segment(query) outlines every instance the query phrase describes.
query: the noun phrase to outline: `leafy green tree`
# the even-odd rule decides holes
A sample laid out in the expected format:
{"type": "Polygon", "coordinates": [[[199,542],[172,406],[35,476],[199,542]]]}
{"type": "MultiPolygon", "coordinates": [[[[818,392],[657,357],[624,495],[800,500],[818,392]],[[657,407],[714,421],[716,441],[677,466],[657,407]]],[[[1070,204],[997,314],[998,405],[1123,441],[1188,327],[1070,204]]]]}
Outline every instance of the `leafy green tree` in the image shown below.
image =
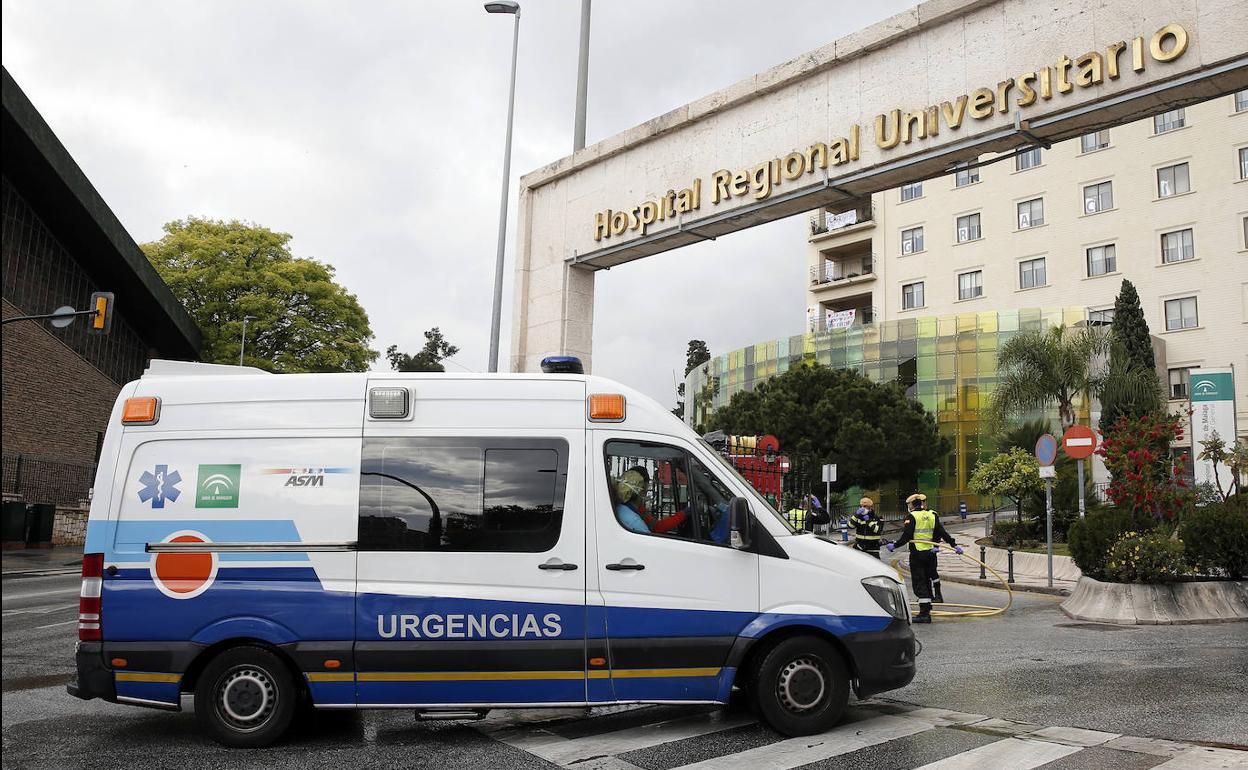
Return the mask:
{"type": "MultiPolygon", "coordinates": [[[[711,354],[705,340],[690,340],[687,345],[686,364],[684,374],[685,378],[695,368],[710,360],[711,354]]],[[[685,382],[680,382],[677,386],[677,407],[671,411],[676,416],[683,419],[685,406],[685,382]]]]}
{"type": "Polygon", "coordinates": [[[333,267],[312,259],[295,257],[288,246],[292,236],[251,223],[193,218],[166,223],[162,239],[142,245],[142,250],[202,331],[204,343],[203,361],[233,365],[238,363],[245,315],[255,318],[248,323],[245,364],[277,372],[321,372],[364,371],[378,354],[368,346],[372,338],[368,317],[356,298],[333,280],[333,267]]]}
{"type": "Polygon", "coordinates": [[[393,370],[403,372],[445,372],[443,361],[458,353],[459,348],[447,342],[439,327],[434,327],[424,333],[426,341],[421,350],[414,355],[399,352],[397,345],[391,345],[386,351],[386,357],[393,370]]]}
{"type": "Polygon", "coordinates": [[[919,471],[936,466],[950,448],[947,440],[939,436],[935,420],[920,404],[905,397],[904,389],[896,383],[876,384],[858,373],[814,364],[795,367],[758,385],[755,390],[736,393],[729,404],[713,413],[711,427],[730,433],[750,435],[773,434],[778,438],[783,452],[798,459],[805,469],[824,463],[838,464],[838,482],[832,486],[840,491],[851,485],[873,488],[887,481],[913,482],[919,471]]]}
{"type": "Polygon", "coordinates": [[[1157,378],[1155,358],[1149,328],[1145,319],[1136,289],[1130,281],[1124,279],[1115,302],[1108,370],[1100,389],[1101,411],[1099,426],[1103,432],[1109,431],[1123,417],[1133,420],[1161,409],[1163,404],[1160,382],[1157,378]]]}
{"type": "Polygon", "coordinates": [[[1008,497],[1015,502],[1020,518],[1023,511],[1023,501],[1043,489],[1043,483],[1039,476],[1039,465],[1032,453],[1018,447],[1012,447],[1008,451],[995,455],[988,461],[977,466],[969,482],[970,490],[982,495],[1008,497]]]}

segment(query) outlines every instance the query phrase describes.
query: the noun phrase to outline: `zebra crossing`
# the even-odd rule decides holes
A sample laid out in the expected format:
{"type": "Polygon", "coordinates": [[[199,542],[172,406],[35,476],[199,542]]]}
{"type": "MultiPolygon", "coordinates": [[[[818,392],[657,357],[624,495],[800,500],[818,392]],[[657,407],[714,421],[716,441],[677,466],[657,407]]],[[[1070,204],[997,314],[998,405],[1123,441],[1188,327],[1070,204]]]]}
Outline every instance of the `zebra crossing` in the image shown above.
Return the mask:
{"type": "Polygon", "coordinates": [[[836,769],[845,768],[944,770],[1068,770],[1114,768],[1169,770],[1248,770],[1248,751],[1066,727],[1046,726],[936,708],[925,708],[885,698],[855,703],[839,726],[818,736],[787,738],[767,729],[745,711],[673,706],[623,706],[559,712],[503,712],[478,723],[478,729],[489,737],[558,766],[578,770],[744,770],[804,768],[836,769]]]}

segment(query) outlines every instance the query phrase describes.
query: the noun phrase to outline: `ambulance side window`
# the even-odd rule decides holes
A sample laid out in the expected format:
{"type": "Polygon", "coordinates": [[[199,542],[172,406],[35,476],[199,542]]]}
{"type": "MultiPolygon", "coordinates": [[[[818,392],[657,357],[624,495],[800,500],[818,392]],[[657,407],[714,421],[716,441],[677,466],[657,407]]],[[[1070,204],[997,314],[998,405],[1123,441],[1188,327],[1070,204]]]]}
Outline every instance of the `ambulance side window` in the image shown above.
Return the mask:
{"type": "Polygon", "coordinates": [[[605,449],[606,474],[612,509],[618,524],[632,532],[707,542],[727,542],[727,528],[717,526],[731,496],[721,483],[683,449],[656,443],[617,440],[607,442],[605,449]]]}
{"type": "Polygon", "coordinates": [[[567,475],[568,443],[558,439],[477,439],[379,438],[364,440],[361,471],[359,549],[365,551],[532,552],[550,551],[559,540],[567,475]]]}

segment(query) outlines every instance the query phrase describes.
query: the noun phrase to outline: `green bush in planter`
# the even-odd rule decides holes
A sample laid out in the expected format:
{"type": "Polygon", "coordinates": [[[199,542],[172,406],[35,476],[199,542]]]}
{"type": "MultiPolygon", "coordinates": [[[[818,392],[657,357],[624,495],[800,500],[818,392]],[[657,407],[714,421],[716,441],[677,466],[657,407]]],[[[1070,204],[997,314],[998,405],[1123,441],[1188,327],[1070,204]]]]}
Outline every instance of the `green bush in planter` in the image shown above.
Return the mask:
{"type": "Polygon", "coordinates": [[[1173,582],[1187,573],[1183,541],[1173,537],[1163,531],[1140,533],[1132,531],[1126,533],[1110,549],[1104,571],[1107,579],[1113,582],[1154,584],[1173,582]]]}
{"type": "Polygon", "coordinates": [[[1104,570],[1110,549],[1125,533],[1132,531],[1145,531],[1153,529],[1154,523],[1148,516],[1127,510],[1107,507],[1087,514],[1085,518],[1071,524],[1067,534],[1070,553],[1083,574],[1098,580],[1107,580],[1104,570]]]}
{"type": "Polygon", "coordinates": [[[1185,556],[1188,566],[1197,573],[1213,576],[1224,576],[1240,580],[1248,575],[1248,500],[1242,500],[1243,495],[1237,495],[1226,502],[1211,503],[1202,507],[1194,507],[1183,514],[1180,526],[1180,534],[1186,545],[1185,556]]]}

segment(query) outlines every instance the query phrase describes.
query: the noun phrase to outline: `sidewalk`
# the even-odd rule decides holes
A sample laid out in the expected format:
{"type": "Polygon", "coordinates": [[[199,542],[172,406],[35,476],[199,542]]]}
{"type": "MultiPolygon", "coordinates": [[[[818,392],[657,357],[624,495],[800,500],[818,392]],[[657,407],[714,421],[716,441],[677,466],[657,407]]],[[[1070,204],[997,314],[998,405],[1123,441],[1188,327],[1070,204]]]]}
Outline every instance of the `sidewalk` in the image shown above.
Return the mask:
{"type": "Polygon", "coordinates": [[[81,547],[57,547],[50,549],[31,549],[9,550],[0,552],[0,561],[4,577],[68,574],[77,573],[81,571],[82,551],[81,547]]]}
{"type": "MultiPolygon", "coordinates": [[[[1063,558],[1055,556],[1053,585],[1049,588],[1047,574],[1047,558],[1045,554],[1022,553],[1015,551],[1014,582],[1009,586],[1013,590],[1068,596],[1078,583],[1078,577],[1070,578],[1073,564],[1062,564],[1063,558]]],[[[980,566],[955,554],[950,548],[942,547],[938,555],[938,570],[942,580],[1001,589],[1002,584],[992,573],[985,570],[985,578],[980,580],[980,566]]],[[[986,522],[968,522],[946,525],[947,529],[962,546],[968,555],[979,559],[979,547],[974,540],[984,536],[986,522]]],[[[986,563],[1008,580],[1006,549],[986,547],[986,563]]],[[[902,572],[908,574],[907,547],[892,555],[882,554],[893,567],[900,565],[902,572]]]]}

